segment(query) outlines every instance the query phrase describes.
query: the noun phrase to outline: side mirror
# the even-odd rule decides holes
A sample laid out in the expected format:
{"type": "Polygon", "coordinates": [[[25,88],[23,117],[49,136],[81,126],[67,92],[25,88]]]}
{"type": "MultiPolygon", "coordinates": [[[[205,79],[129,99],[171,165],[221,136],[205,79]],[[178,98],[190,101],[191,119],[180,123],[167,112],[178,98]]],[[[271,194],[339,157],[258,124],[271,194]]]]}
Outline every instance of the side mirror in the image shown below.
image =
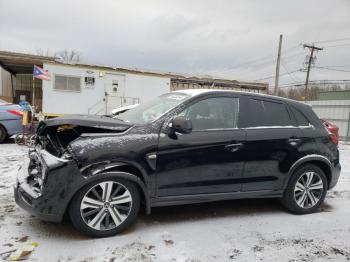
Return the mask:
{"type": "Polygon", "coordinates": [[[192,124],[191,120],[189,120],[183,117],[177,116],[173,118],[169,125],[172,131],[177,132],[183,134],[188,134],[192,132],[192,124]]]}

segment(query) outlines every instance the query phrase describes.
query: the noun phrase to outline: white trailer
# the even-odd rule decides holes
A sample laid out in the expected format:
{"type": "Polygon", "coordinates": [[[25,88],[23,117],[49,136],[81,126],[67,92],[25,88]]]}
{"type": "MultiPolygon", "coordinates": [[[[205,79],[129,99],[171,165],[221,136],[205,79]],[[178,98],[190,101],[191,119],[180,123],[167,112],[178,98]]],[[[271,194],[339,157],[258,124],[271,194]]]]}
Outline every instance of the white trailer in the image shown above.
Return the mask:
{"type": "Polygon", "coordinates": [[[110,114],[114,108],[141,103],[159,95],[170,91],[170,77],[155,74],[124,72],[105,67],[81,65],[75,65],[52,63],[44,63],[44,69],[49,71],[51,77],[51,81],[43,81],[42,92],[43,90],[43,103],[42,107],[43,113],[48,115],[67,114],[110,114]]]}

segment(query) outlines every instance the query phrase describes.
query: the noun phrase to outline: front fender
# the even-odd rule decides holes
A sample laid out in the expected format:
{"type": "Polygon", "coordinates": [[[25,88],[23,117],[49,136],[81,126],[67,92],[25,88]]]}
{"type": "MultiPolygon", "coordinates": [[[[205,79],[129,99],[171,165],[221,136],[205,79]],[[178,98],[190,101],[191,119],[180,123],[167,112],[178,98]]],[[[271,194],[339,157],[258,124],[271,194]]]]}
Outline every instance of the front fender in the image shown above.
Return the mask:
{"type": "Polygon", "coordinates": [[[149,184],[149,177],[147,174],[146,170],[139,164],[135,162],[126,160],[122,159],[124,160],[118,160],[110,161],[108,160],[95,163],[86,166],[80,169],[81,174],[85,177],[93,176],[100,173],[104,173],[109,172],[113,169],[119,167],[126,166],[130,166],[136,169],[141,175],[145,185],[151,186],[149,184]]]}

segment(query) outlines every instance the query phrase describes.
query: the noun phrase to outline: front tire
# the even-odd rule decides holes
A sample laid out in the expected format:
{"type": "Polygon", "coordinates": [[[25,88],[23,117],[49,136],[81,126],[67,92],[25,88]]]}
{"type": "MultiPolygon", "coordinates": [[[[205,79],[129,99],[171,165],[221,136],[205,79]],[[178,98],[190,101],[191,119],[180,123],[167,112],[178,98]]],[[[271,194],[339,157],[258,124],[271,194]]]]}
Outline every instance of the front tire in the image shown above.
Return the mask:
{"type": "Polygon", "coordinates": [[[93,182],[81,189],[72,200],[69,210],[70,219],[75,228],[84,234],[93,237],[106,237],[113,236],[121,232],[134,222],[136,221],[140,206],[140,195],[137,186],[133,183],[127,180],[116,178],[105,178],[93,182]]]}
{"type": "Polygon", "coordinates": [[[326,177],[323,171],[317,166],[311,164],[307,164],[302,166],[295,171],[292,176],[284,193],[284,195],[281,201],[286,208],[293,213],[298,214],[307,214],[315,212],[323,202],[326,195],[328,186],[326,177]]]}

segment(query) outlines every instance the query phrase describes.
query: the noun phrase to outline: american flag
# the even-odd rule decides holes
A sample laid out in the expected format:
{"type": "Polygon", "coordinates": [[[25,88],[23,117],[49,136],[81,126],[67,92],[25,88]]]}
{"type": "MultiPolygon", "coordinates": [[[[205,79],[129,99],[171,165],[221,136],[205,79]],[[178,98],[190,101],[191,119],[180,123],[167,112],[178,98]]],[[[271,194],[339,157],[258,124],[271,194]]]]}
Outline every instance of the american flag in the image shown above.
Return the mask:
{"type": "Polygon", "coordinates": [[[47,70],[45,70],[41,68],[38,66],[34,65],[33,74],[33,78],[37,78],[39,79],[46,80],[50,81],[51,80],[50,75],[47,70]]]}

